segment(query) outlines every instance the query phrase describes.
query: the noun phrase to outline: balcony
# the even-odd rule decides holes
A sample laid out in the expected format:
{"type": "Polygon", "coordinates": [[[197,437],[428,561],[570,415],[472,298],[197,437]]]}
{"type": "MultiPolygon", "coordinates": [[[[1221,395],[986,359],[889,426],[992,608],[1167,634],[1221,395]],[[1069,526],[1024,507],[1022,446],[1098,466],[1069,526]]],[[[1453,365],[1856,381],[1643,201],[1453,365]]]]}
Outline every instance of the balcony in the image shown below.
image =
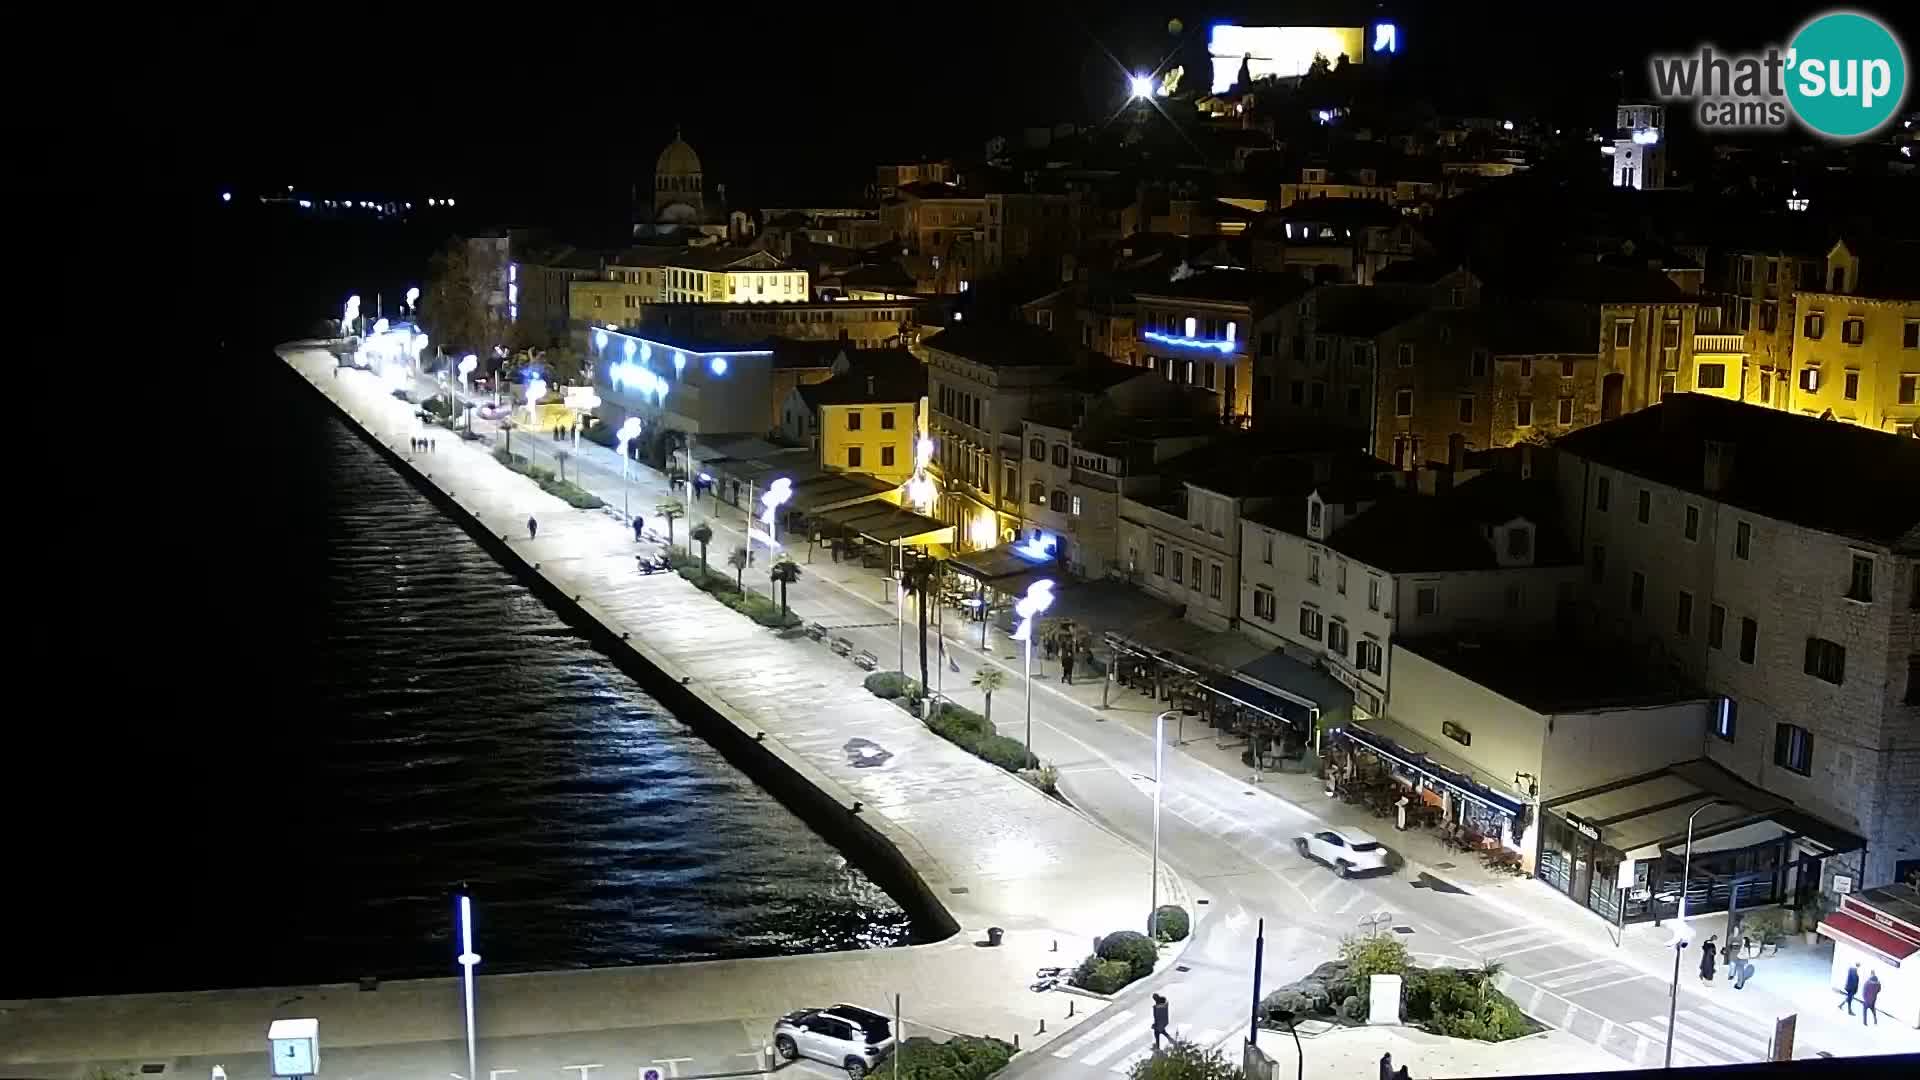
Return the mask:
{"type": "Polygon", "coordinates": [[[1710,334],[1694,334],[1693,339],[1693,351],[1697,354],[1744,354],[1746,350],[1744,334],[1735,333],[1712,333],[1710,334]]]}

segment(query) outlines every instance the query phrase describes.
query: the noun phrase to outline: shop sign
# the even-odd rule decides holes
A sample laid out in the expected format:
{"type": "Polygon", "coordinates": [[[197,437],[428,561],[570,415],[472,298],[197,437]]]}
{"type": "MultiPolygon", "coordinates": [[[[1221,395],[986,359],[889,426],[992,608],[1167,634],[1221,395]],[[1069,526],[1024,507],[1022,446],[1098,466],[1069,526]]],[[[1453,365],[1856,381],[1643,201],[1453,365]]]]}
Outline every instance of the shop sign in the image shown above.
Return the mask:
{"type": "Polygon", "coordinates": [[[1845,875],[1835,875],[1833,882],[1833,891],[1838,895],[1847,895],[1853,891],[1853,880],[1851,876],[1845,875]]]}
{"type": "Polygon", "coordinates": [[[1565,815],[1564,820],[1577,831],[1591,840],[1597,841],[1601,840],[1601,831],[1597,826],[1571,815],[1565,815]]]}

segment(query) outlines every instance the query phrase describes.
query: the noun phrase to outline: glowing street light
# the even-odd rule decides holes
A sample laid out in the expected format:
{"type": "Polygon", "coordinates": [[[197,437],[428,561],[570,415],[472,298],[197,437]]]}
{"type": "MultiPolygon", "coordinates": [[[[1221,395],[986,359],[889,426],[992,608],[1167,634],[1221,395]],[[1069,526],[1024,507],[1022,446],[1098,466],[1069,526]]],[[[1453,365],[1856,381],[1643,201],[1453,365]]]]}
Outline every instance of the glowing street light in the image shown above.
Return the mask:
{"type": "MultiPolygon", "coordinates": [[[[777,509],[791,499],[792,492],[790,479],[783,477],[774,480],[760,497],[760,501],[764,508],[760,520],[768,527],[765,539],[771,552],[778,549],[777,536],[777,509]]],[[[759,535],[749,530],[750,537],[759,535]]]]}
{"type": "Polygon", "coordinates": [[[342,328],[343,335],[352,334],[354,325],[360,317],[361,297],[357,294],[353,294],[347,300],[343,309],[342,328]]]}
{"type": "Polygon", "coordinates": [[[1031,744],[1032,711],[1031,674],[1032,638],[1037,618],[1050,608],[1054,600],[1054,582],[1050,579],[1040,579],[1031,584],[1024,595],[1015,605],[1015,614],[1022,620],[1013,635],[1014,640],[1024,642],[1026,696],[1026,749],[1028,757],[1032,757],[1031,744]]]}
{"type": "Polygon", "coordinates": [[[608,340],[606,331],[602,329],[596,329],[593,337],[593,341],[596,351],[604,351],[608,340]]]}
{"type": "Polygon", "coordinates": [[[925,514],[931,510],[939,491],[927,471],[934,451],[934,444],[931,438],[922,435],[917,441],[915,452],[915,471],[905,485],[906,500],[919,512],[925,514]]]}
{"type": "Polygon", "coordinates": [[[410,318],[411,318],[415,310],[420,291],[417,287],[409,287],[404,295],[410,318]]]}
{"type": "Polygon", "coordinates": [[[623,502],[623,516],[626,520],[631,521],[628,504],[629,445],[642,433],[642,421],[637,417],[628,416],[616,433],[617,450],[622,460],[623,502]]]}
{"type": "Polygon", "coordinates": [[[469,1077],[477,1076],[474,1015],[474,969],[482,958],[473,950],[472,935],[471,898],[463,892],[459,897],[459,917],[461,941],[461,951],[456,958],[463,971],[465,1028],[469,1063],[469,1077]]]}
{"type": "Polygon", "coordinates": [[[1152,97],[1154,90],[1154,84],[1151,76],[1143,74],[1134,74],[1129,77],[1129,90],[1131,99],[1146,99],[1152,97]]]}
{"type": "Polygon", "coordinates": [[[536,407],[540,399],[544,397],[547,391],[547,385],[544,379],[535,375],[527,384],[527,395],[528,423],[531,428],[536,422],[536,407]]]}

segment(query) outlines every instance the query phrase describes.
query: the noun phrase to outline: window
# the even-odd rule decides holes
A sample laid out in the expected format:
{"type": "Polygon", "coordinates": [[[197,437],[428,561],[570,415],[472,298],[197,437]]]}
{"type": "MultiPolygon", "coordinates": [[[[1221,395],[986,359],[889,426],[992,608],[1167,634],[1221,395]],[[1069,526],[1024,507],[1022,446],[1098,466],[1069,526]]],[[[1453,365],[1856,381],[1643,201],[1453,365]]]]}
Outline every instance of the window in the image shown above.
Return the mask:
{"type": "Polygon", "coordinates": [[[1202,588],[1202,559],[1196,555],[1191,558],[1191,571],[1190,588],[1197,592],[1202,588]]]}
{"type": "Polygon", "coordinates": [[[1044,484],[1037,480],[1029,484],[1029,498],[1031,503],[1035,505],[1046,505],[1046,493],[1044,484]]]}
{"type": "Polygon", "coordinates": [[[1514,527],[1507,530],[1507,554],[1509,558],[1519,560],[1527,559],[1531,553],[1531,529],[1524,527],[1514,527]]]}
{"type": "Polygon", "coordinates": [[[1591,568],[1590,579],[1593,584],[1602,584],[1605,578],[1606,548],[1602,545],[1595,544],[1592,549],[1590,562],[1591,568]]]}
{"type": "Polygon", "coordinates": [[[1047,458],[1045,442],[1041,439],[1035,438],[1030,440],[1029,449],[1029,458],[1037,462],[1044,462],[1047,458]]]}
{"type": "Polygon", "coordinates": [[[1275,620],[1275,597],[1274,593],[1263,587],[1254,589],[1253,596],[1253,610],[1256,617],[1271,623],[1275,620]]]}
{"type": "Polygon", "coordinates": [[[1613,342],[1615,348],[1628,348],[1632,346],[1633,326],[1633,321],[1629,319],[1616,320],[1614,325],[1613,342]]]}
{"type": "Polygon", "coordinates": [[[1509,610],[1517,610],[1523,606],[1524,600],[1524,587],[1518,583],[1506,585],[1504,592],[1505,607],[1509,610]]]}
{"type": "Polygon", "coordinates": [[[1218,599],[1222,598],[1223,568],[1220,563],[1211,563],[1209,567],[1208,590],[1210,598],[1218,599]]]}
{"type": "Polygon", "coordinates": [[[1464,396],[1459,399],[1458,410],[1458,419],[1461,424],[1472,424],[1474,416],[1474,407],[1475,399],[1470,396],[1464,396]]]}
{"type": "Polygon", "coordinates": [[[882,468],[889,468],[893,466],[895,462],[895,447],[891,446],[883,446],[881,449],[881,459],[880,463],[882,468]]]}
{"type": "Polygon", "coordinates": [[[1737,704],[1732,698],[1721,698],[1712,723],[1713,733],[1722,740],[1731,742],[1735,739],[1737,715],[1737,704]]]}
{"type": "Polygon", "coordinates": [[[1530,398],[1522,398],[1516,400],[1515,426],[1520,427],[1529,427],[1532,423],[1532,416],[1533,404],[1530,398]]]}
{"type": "Polygon", "coordinates": [[[1348,567],[1345,561],[1341,561],[1336,564],[1336,594],[1344,595],[1347,590],[1348,567]]]}
{"type": "Polygon", "coordinates": [[[1012,465],[1006,465],[1004,473],[1004,485],[1001,490],[1004,497],[1010,500],[1017,498],[1017,491],[1018,485],[1016,468],[1012,465]]]}
{"type": "Polygon", "coordinates": [[[860,468],[862,465],[862,447],[847,447],[847,463],[849,468],[860,468]]]}
{"type": "Polygon", "coordinates": [[[1810,775],[1813,737],[1811,732],[1796,725],[1781,722],[1776,727],[1774,754],[1774,764],[1802,775],[1810,775]]]}
{"type": "Polygon", "coordinates": [[[1050,493],[1049,508],[1056,513],[1066,513],[1069,506],[1069,497],[1065,491],[1057,488],[1050,493]]]}
{"type": "Polygon", "coordinates": [[[1397,364],[1401,367],[1412,367],[1414,362],[1414,345],[1410,343],[1401,343],[1397,349],[1397,364]]]}
{"type": "Polygon", "coordinates": [[[1394,404],[1396,418],[1407,418],[1413,415],[1413,393],[1411,389],[1403,388],[1395,391],[1394,404]]]}
{"type": "Polygon", "coordinates": [[[1920,401],[1920,374],[1904,373],[1899,376],[1897,398],[1898,403],[1902,405],[1913,405],[1920,401]]]}
{"type": "Polygon", "coordinates": [[[847,414],[847,431],[858,431],[862,430],[862,415],[860,411],[856,410],[849,410],[847,414]]]}
{"type": "Polygon", "coordinates": [[[1907,349],[1913,349],[1920,348],[1920,320],[1906,320],[1903,326],[1902,348],[1907,349]]]}
{"type": "Polygon", "coordinates": [[[1851,345],[1861,345],[1864,339],[1864,320],[1857,317],[1843,319],[1842,328],[1842,342],[1851,345]]]}
{"type": "Polygon", "coordinates": [[[1739,653],[1740,660],[1744,663],[1754,664],[1757,650],[1757,621],[1751,618],[1742,618],[1741,623],[1741,633],[1739,653]]]}
{"type": "Polygon", "coordinates": [[[1067,445],[1063,443],[1058,443],[1053,446],[1052,461],[1055,468],[1067,468],[1069,464],[1069,450],[1067,445]]]}
{"type": "Polygon", "coordinates": [[[1559,398],[1558,407],[1558,422],[1563,425],[1569,425],[1573,423],[1573,400],[1569,397],[1559,398]]]}
{"type": "Polygon", "coordinates": [[[1599,511],[1608,511],[1610,503],[1610,477],[1603,475],[1596,479],[1596,486],[1595,509],[1599,511]]]}
{"type": "Polygon", "coordinates": [[[1636,519],[1641,525],[1650,523],[1651,494],[1649,490],[1643,488],[1638,491],[1636,509],[1636,519]]]}
{"type": "Polygon", "coordinates": [[[1336,620],[1327,625],[1327,647],[1329,652],[1344,659],[1347,652],[1349,637],[1348,629],[1343,622],[1336,620]]]}
{"type": "Polygon", "coordinates": [[[1635,570],[1630,574],[1629,607],[1633,613],[1641,613],[1644,608],[1645,586],[1645,576],[1643,572],[1635,570]]]}
{"type": "Polygon", "coordinates": [[[1368,673],[1379,674],[1381,670],[1382,648],[1378,641],[1363,639],[1357,645],[1355,657],[1357,666],[1368,673]]]}
{"type": "Polygon", "coordinates": [[[1153,546],[1153,573],[1157,576],[1165,576],[1166,549],[1164,544],[1156,542],[1153,546]]]}
{"type": "Polygon", "coordinates": [[[1725,387],[1726,375],[1726,365],[1719,363],[1701,363],[1696,370],[1696,387],[1704,389],[1720,389],[1725,387]]]}
{"type": "Polygon", "coordinates": [[[1519,362],[1519,373],[1521,378],[1530,378],[1533,374],[1533,357],[1522,357],[1519,362]]]}
{"type": "Polygon", "coordinates": [[[1381,579],[1370,576],[1368,582],[1368,609],[1376,612],[1380,610],[1382,586],[1381,579]]]}
{"type": "Polygon", "coordinates": [[[1487,374],[1490,362],[1488,350],[1481,348],[1476,348],[1471,352],[1470,363],[1470,372],[1473,377],[1483,377],[1487,374]]]}
{"type": "Polygon", "coordinates": [[[1804,670],[1808,674],[1837,685],[1844,681],[1845,647],[1823,638],[1809,637],[1806,644],[1804,670]]]}
{"type": "Polygon", "coordinates": [[[1699,508],[1690,505],[1685,508],[1683,531],[1684,538],[1693,542],[1698,539],[1700,516],[1699,508]]]}
{"type": "Polygon", "coordinates": [[[1180,553],[1175,551],[1171,561],[1171,580],[1178,585],[1184,583],[1184,569],[1185,557],[1180,553]]]}
{"type": "Polygon", "coordinates": [[[1759,377],[1758,402],[1765,405],[1770,402],[1772,386],[1772,374],[1763,370],[1759,377]]]}
{"type": "Polygon", "coordinates": [[[1321,640],[1323,633],[1324,620],[1319,610],[1304,606],[1300,609],[1299,630],[1302,636],[1316,641],[1321,640]]]}
{"type": "Polygon", "coordinates": [[[1749,523],[1741,522],[1736,524],[1734,550],[1735,557],[1742,560],[1749,560],[1751,556],[1752,527],[1749,523]]]}
{"type": "Polygon", "coordinates": [[[1681,637],[1687,637],[1691,635],[1694,600],[1690,593],[1683,591],[1678,594],[1676,617],[1676,634],[1681,637]]]}
{"type": "Polygon", "coordinates": [[[1908,681],[1903,703],[1909,705],[1920,705],[1920,654],[1909,655],[1908,664],[1908,681]]]}
{"type": "Polygon", "coordinates": [[[1802,369],[1799,382],[1800,389],[1807,392],[1817,392],[1820,384],[1819,370],[1818,366],[1809,366],[1802,369]]]}
{"type": "Polygon", "coordinates": [[[1072,495],[1070,501],[1070,511],[1073,516],[1080,516],[1082,513],[1082,501],[1081,497],[1077,495],[1072,495]]]}
{"type": "Polygon", "coordinates": [[[1809,312],[1803,319],[1803,336],[1811,340],[1819,340],[1824,335],[1824,314],[1820,312],[1809,312]]]}
{"type": "Polygon", "coordinates": [[[1274,539],[1273,533],[1265,533],[1263,536],[1263,556],[1262,560],[1265,565],[1273,565],[1274,539]]]}
{"type": "Polygon", "coordinates": [[[1669,372],[1660,376],[1660,384],[1659,395],[1661,400],[1677,392],[1677,375],[1669,372]]]}
{"type": "Polygon", "coordinates": [[[1436,614],[1437,610],[1437,588],[1430,586],[1426,586],[1416,589],[1416,616],[1426,616],[1436,614]]]}
{"type": "Polygon", "coordinates": [[[1723,649],[1726,610],[1722,605],[1714,604],[1710,606],[1707,640],[1710,647],[1716,649],[1723,649]]]}
{"type": "Polygon", "coordinates": [[[1663,349],[1678,349],[1681,325],[1678,321],[1668,320],[1663,323],[1661,344],[1663,349]]]}
{"type": "Polygon", "coordinates": [[[1318,585],[1321,580],[1321,556],[1317,553],[1310,553],[1308,568],[1307,579],[1310,583],[1318,585]]]}
{"type": "Polygon", "coordinates": [[[1845,400],[1852,401],[1858,400],[1860,376],[1858,370],[1847,370],[1843,376],[1843,396],[1845,400]]]}
{"type": "Polygon", "coordinates": [[[1871,602],[1873,590],[1873,560],[1869,556],[1854,554],[1851,558],[1850,584],[1846,594],[1847,599],[1863,602],[1871,602]]]}

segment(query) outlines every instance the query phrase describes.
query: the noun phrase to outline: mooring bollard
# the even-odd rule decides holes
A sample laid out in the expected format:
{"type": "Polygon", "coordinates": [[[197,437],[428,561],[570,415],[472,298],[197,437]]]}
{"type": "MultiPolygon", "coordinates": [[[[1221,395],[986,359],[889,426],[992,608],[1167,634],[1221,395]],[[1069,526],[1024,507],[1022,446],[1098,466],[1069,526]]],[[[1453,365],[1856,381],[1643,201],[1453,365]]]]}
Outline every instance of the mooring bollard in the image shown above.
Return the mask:
{"type": "Polygon", "coordinates": [[[1014,1039],[1014,1045],[1017,1053],[1020,1049],[1020,1037],[1018,1033],[1016,1033],[1014,1039]]]}
{"type": "Polygon", "coordinates": [[[1044,1034],[1046,1031],[1046,1026],[1044,1016],[1039,1021],[1039,1027],[1036,1034],[1044,1034]]]}
{"type": "Polygon", "coordinates": [[[1075,1014],[1076,998],[1069,996],[1069,1011],[1067,1015],[1068,1018],[1072,1018],[1075,1014]]]}

